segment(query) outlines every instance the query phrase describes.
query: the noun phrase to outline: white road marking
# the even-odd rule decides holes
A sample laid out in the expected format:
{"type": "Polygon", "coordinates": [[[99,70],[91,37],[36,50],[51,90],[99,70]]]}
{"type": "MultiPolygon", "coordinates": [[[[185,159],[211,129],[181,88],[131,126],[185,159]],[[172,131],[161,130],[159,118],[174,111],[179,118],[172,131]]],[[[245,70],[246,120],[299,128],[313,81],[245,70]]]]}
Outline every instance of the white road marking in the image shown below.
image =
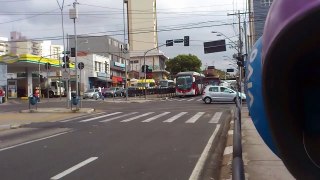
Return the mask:
{"type": "Polygon", "coordinates": [[[113,113],[101,116],[95,117],[88,119],[80,121],[81,122],[87,122],[92,121],[98,119],[99,119],[110,116],[122,113],[123,112],[117,112],[113,113]]]}
{"type": "Polygon", "coordinates": [[[199,112],[196,114],[188,120],[187,119],[186,123],[194,123],[204,114],[206,113],[204,112],[199,112]]]}
{"type": "Polygon", "coordinates": [[[70,168],[55,176],[50,178],[52,180],[56,180],[60,179],[65,176],[82,167],[86,165],[87,164],[88,164],[97,159],[99,158],[97,157],[92,157],[88,159],[70,168]]]}
{"type": "Polygon", "coordinates": [[[210,149],[212,145],[212,143],[220,128],[220,124],[217,124],[216,128],[213,133],[208,142],[205,148],[197,162],[197,163],[190,177],[189,176],[189,180],[198,180],[203,169],[205,164],[205,160],[207,159],[209,152],[210,149]]]}
{"type": "Polygon", "coordinates": [[[221,118],[222,112],[216,112],[212,118],[209,122],[210,123],[218,123],[220,118],[221,118]]]}
{"type": "Polygon", "coordinates": [[[134,117],[121,121],[119,122],[127,122],[140,118],[154,113],[155,112],[150,112],[148,113],[147,113],[134,117]]]}
{"type": "Polygon", "coordinates": [[[141,122],[149,122],[161,117],[166,115],[170,113],[171,112],[165,112],[163,113],[150,118],[143,121],[141,122]]]}
{"type": "Polygon", "coordinates": [[[133,113],[126,114],[112,118],[100,121],[101,122],[106,122],[118,119],[128,116],[138,113],[139,112],[131,112],[133,113]]]}
{"type": "Polygon", "coordinates": [[[60,135],[62,135],[70,132],[72,131],[68,131],[68,132],[59,133],[57,134],[42,138],[30,141],[25,142],[20,144],[15,145],[0,149],[0,152],[3,151],[17,147],[33,143],[34,142],[35,142],[51,138],[56,137],[60,135]]]}
{"type": "Polygon", "coordinates": [[[181,100],[176,100],[179,101],[185,101],[187,99],[179,99],[181,100]]]}
{"type": "Polygon", "coordinates": [[[186,101],[193,101],[195,99],[193,98],[188,100],[186,101]]]}
{"type": "Polygon", "coordinates": [[[187,112],[182,112],[178,114],[162,122],[169,122],[170,123],[179,118],[185,114],[187,114],[187,112]]]}
{"type": "Polygon", "coordinates": [[[67,122],[77,120],[82,118],[85,117],[97,115],[103,114],[106,112],[102,112],[100,113],[92,114],[84,116],[80,116],[65,120],[61,121],[62,122],[67,122]]]}
{"type": "Polygon", "coordinates": [[[202,99],[198,99],[200,100],[196,100],[198,101],[202,101],[202,99]]]}

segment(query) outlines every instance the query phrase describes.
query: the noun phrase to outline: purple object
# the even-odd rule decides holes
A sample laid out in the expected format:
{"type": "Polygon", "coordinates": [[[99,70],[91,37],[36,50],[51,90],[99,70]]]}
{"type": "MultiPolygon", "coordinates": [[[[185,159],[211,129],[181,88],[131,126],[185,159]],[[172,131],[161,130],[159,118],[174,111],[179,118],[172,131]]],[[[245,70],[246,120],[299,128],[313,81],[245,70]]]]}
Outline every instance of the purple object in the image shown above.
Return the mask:
{"type": "Polygon", "coordinates": [[[319,106],[320,98],[319,94],[320,90],[320,21],[320,0],[275,0],[270,9],[266,21],[264,29],[262,45],[262,91],[265,109],[271,130],[271,134],[278,150],[277,153],[293,176],[297,179],[320,179],[320,116],[319,106]]]}

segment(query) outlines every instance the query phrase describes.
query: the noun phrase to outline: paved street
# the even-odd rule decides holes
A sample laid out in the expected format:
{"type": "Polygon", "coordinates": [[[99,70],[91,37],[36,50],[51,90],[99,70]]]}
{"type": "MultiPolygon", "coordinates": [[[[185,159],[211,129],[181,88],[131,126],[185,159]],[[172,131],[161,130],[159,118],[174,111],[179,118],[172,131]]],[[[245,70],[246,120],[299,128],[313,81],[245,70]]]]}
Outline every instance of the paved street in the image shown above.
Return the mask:
{"type": "MultiPolygon", "coordinates": [[[[48,115],[48,120],[42,116],[43,121],[33,123],[27,123],[18,129],[8,130],[0,132],[0,169],[2,179],[23,179],[28,176],[32,179],[137,179],[192,179],[197,177],[204,166],[204,161],[212,142],[219,141],[217,134],[221,130],[224,123],[230,116],[230,110],[235,104],[204,104],[198,96],[188,98],[178,98],[146,101],[142,103],[135,102],[127,103],[123,102],[119,103],[99,100],[87,100],[82,102],[82,107],[97,109],[94,113],[60,117],[55,121],[49,118],[57,114],[48,115]]],[[[9,115],[17,111],[28,108],[26,103],[10,103],[1,106],[1,111],[5,112],[0,121],[4,121],[10,119],[9,115]]],[[[37,106],[42,108],[49,107],[65,107],[65,102],[56,101],[48,103],[44,101],[37,106]]],[[[31,114],[41,115],[43,113],[25,113],[26,117],[31,114]]]]}

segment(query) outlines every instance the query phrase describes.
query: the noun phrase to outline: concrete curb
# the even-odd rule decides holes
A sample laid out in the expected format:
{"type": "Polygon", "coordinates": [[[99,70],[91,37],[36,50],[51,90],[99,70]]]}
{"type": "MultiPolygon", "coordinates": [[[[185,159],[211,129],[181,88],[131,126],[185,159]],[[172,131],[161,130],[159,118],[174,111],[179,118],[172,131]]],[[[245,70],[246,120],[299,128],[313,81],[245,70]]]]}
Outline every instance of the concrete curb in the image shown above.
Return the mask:
{"type": "Polygon", "coordinates": [[[31,109],[25,110],[21,110],[20,113],[91,113],[95,111],[95,109],[89,108],[82,108],[77,110],[75,109],[58,108],[38,108],[36,109],[31,109]]]}

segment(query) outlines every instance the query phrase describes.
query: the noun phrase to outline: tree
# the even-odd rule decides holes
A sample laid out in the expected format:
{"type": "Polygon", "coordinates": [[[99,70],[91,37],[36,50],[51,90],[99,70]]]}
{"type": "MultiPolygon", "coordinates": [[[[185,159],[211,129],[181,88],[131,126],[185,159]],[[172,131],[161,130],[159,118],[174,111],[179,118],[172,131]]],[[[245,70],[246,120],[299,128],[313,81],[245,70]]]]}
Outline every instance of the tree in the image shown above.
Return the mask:
{"type": "Polygon", "coordinates": [[[200,59],[197,56],[189,54],[189,55],[182,54],[177,56],[172,59],[168,59],[170,60],[166,62],[166,70],[170,72],[173,75],[178,73],[179,72],[192,71],[201,72],[201,70],[200,68],[202,64],[200,59]]]}

